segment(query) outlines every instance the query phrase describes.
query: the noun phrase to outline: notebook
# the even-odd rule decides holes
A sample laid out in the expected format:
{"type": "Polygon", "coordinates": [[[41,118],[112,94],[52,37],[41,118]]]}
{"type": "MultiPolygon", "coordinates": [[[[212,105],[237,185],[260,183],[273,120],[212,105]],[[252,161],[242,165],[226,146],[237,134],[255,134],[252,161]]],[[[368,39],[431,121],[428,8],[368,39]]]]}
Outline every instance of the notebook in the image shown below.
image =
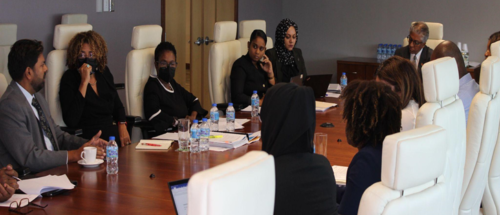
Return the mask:
{"type": "Polygon", "coordinates": [[[170,147],[172,143],[172,141],[166,140],[149,140],[142,139],[136,146],[135,148],[141,150],[168,150],[170,147]]]}
{"type": "Polygon", "coordinates": [[[19,187],[20,190],[27,194],[38,195],[55,190],[62,189],[69,190],[74,189],[75,185],[71,183],[65,174],[60,176],[50,175],[46,176],[37,178],[18,181],[19,187]]]}
{"type": "Polygon", "coordinates": [[[346,185],[347,172],[348,168],[349,167],[344,166],[340,166],[334,165],[332,167],[334,174],[337,186],[338,185],[346,185]]]}
{"type": "Polygon", "coordinates": [[[187,215],[188,193],[188,185],[189,177],[188,179],[184,179],[175,181],[168,182],[168,185],[170,189],[170,193],[173,201],[175,210],[177,215],[187,215]]]}

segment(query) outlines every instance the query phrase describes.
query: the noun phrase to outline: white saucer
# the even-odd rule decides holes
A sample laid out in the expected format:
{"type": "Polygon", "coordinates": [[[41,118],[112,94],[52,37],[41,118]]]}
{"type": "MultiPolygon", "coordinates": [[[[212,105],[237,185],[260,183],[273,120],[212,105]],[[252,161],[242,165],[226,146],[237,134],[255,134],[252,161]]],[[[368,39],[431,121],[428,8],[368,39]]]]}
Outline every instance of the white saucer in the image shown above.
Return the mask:
{"type": "Polygon", "coordinates": [[[96,159],[94,163],[90,164],[84,163],[86,162],[82,159],[83,160],[79,160],[78,163],[79,164],[87,168],[93,168],[97,167],[104,162],[102,159],[96,159]]]}

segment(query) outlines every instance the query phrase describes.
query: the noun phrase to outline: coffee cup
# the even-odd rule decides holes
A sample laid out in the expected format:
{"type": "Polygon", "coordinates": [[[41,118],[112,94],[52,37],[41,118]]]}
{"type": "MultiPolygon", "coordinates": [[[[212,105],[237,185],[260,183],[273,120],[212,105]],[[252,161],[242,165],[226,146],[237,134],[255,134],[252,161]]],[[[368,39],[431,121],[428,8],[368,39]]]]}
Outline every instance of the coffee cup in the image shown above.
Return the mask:
{"type": "Polygon", "coordinates": [[[86,164],[92,164],[96,162],[96,158],[97,148],[95,147],[84,147],[84,148],[81,154],[81,158],[83,159],[86,164]]]}

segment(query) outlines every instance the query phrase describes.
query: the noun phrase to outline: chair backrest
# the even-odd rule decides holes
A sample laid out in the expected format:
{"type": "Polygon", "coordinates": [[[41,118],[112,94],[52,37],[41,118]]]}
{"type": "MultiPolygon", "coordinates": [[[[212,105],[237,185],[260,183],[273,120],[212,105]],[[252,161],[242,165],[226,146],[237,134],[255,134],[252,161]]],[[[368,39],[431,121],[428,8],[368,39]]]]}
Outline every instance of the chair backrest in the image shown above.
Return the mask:
{"type": "Polygon", "coordinates": [[[420,107],[417,115],[416,126],[417,128],[432,124],[441,126],[446,129],[448,145],[447,158],[447,162],[445,170],[445,178],[448,183],[446,184],[448,204],[442,206],[453,210],[453,214],[457,214],[461,199],[461,192],[464,172],[466,141],[466,131],[465,114],[463,104],[457,94],[459,90],[459,85],[458,68],[455,59],[450,57],[445,57],[426,63],[422,68],[422,73],[424,92],[425,98],[427,102],[420,107]]]}
{"type": "Polygon", "coordinates": [[[46,64],[48,68],[48,72],[46,73],[45,96],[46,100],[47,100],[52,117],[55,123],[60,126],[66,126],[63,119],[60,104],[59,95],[60,81],[64,73],[67,69],[67,50],[70,40],[78,33],[92,30],[92,25],[86,24],[60,24],[55,26],[53,45],[55,49],[47,54],[46,64]]]}
{"type": "Polygon", "coordinates": [[[61,24],[87,24],[87,19],[88,21],[87,14],[65,14],[62,16],[62,20],[61,24]]]}
{"type": "Polygon", "coordinates": [[[226,103],[230,102],[230,76],[233,63],[241,56],[241,46],[239,41],[235,39],[237,26],[236,22],[232,21],[225,21],[221,22],[216,22],[214,28],[214,39],[215,43],[211,46],[209,53],[208,71],[209,77],[209,87],[211,103],[226,103]]]}
{"type": "Polygon", "coordinates": [[[156,76],[156,72],[154,64],[154,51],[156,47],[161,41],[162,26],[156,25],[142,25],[133,27],[131,47],[134,48],[128,54],[126,58],[125,78],[126,102],[128,114],[134,116],[140,116],[144,119],[143,104],[143,97],[144,87],[151,75],[156,76]]]}
{"type": "MultiPolygon", "coordinates": [[[[244,20],[239,22],[238,30],[239,40],[241,44],[241,55],[245,55],[248,51],[248,45],[247,45],[250,39],[251,34],[254,30],[259,29],[263,30],[265,34],[266,32],[266,24],[265,20],[244,20]]],[[[267,37],[267,39],[266,48],[269,49],[273,48],[273,41],[271,37],[267,37]]]]}
{"type": "MultiPolygon", "coordinates": [[[[443,38],[443,24],[439,23],[431,22],[425,22],[427,25],[429,29],[429,37],[426,43],[426,45],[432,49],[433,49],[442,42],[444,41],[443,38]]],[[[408,39],[405,37],[403,41],[403,45],[405,46],[408,45],[408,39]]],[[[412,24],[414,23],[413,21],[412,24]]]]}
{"type": "Polygon", "coordinates": [[[414,214],[435,214],[437,215],[446,214],[447,209],[442,206],[446,198],[446,193],[445,184],[448,183],[443,177],[446,161],[447,146],[446,137],[446,131],[442,127],[434,125],[429,125],[423,127],[406,131],[391,135],[386,137],[383,144],[381,181],[372,185],[364,192],[360,202],[358,213],[360,215],[375,215],[379,214],[390,215],[403,214],[407,215],[414,214]]]}
{"type": "Polygon", "coordinates": [[[198,172],[191,177],[188,183],[188,214],[195,215],[235,215],[272,214],[274,210],[275,190],[275,178],[274,157],[262,151],[251,151],[241,157],[236,159],[204,171],[198,172]]]}
{"type": "Polygon", "coordinates": [[[4,75],[4,77],[9,84],[12,80],[8,71],[8,55],[10,51],[12,45],[16,42],[17,38],[17,25],[15,24],[0,24],[0,73],[4,75]]]}
{"type": "MultiPolygon", "coordinates": [[[[500,131],[499,134],[496,138],[496,141],[488,173],[486,187],[483,196],[482,205],[484,214],[500,214],[500,147],[500,131]]],[[[481,93],[483,90],[483,85],[487,85],[487,83],[483,83],[483,76],[491,76],[493,72],[495,77],[491,80],[487,82],[485,78],[485,82],[492,83],[494,80],[498,85],[498,80],[496,76],[499,76],[498,65],[496,62],[500,57],[500,42],[496,42],[491,44],[490,48],[492,56],[487,58],[482,64],[481,68],[480,87],[481,93]]],[[[498,91],[495,98],[498,97],[498,91]]],[[[497,109],[498,113],[500,110],[497,109]]]]}
{"type": "Polygon", "coordinates": [[[5,74],[0,73],[0,99],[4,93],[5,92],[7,87],[8,87],[8,83],[4,75],[5,74]]]}

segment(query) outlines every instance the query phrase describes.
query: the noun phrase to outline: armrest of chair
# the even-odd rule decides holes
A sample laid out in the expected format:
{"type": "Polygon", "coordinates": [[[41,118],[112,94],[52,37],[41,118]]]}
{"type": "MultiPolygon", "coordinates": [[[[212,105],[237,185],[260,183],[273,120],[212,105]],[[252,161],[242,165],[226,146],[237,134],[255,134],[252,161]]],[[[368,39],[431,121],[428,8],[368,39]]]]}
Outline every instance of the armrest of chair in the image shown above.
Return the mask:
{"type": "Polygon", "coordinates": [[[78,136],[82,135],[83,131],[82,129],[77,128],[61,127],[60,127],[62,131],[64,131],[70,134],[78,136]]]}

